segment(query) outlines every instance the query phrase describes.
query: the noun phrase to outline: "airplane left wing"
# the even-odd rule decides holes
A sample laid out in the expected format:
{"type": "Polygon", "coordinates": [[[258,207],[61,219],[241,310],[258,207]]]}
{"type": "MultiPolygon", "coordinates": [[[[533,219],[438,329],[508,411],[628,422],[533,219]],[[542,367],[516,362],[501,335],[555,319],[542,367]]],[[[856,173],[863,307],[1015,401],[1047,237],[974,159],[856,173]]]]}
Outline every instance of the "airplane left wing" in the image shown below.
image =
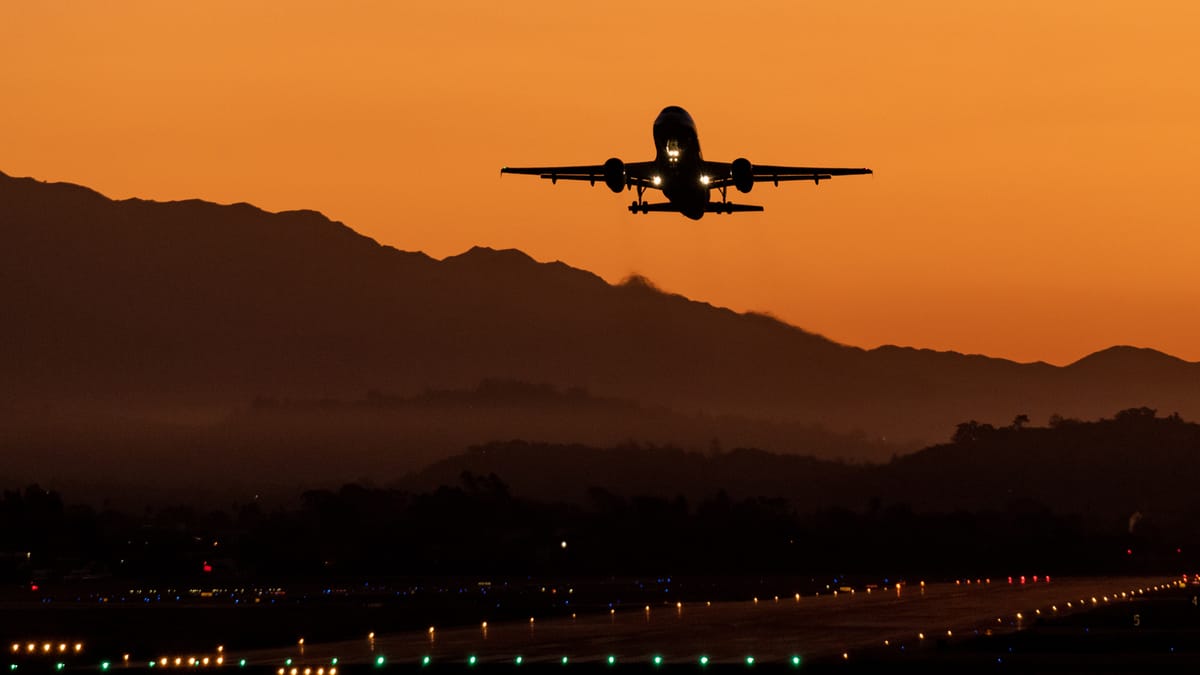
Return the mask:
{"type": "MultiPolygon", "coordinates": [[[[775,184],[785,181],[812,181],[816,183],[837,176],[873,174],[872,170],[867,168],[804,167],[800,166],[765,165],[747,164],[753,182],[771,182],[775,184]]],[[[738,162],[705,162],[711,177],[709,187],[717,188],[735,184],[735,174],[738,162]]]]}

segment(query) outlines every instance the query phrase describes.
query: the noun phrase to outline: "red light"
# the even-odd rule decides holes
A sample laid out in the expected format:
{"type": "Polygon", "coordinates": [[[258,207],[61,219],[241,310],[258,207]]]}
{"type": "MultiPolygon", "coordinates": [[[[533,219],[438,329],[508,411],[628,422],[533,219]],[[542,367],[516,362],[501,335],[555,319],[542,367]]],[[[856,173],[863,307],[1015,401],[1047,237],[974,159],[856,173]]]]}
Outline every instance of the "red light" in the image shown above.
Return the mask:
{"type": "Polygon", "coordinates": [[[205,561],[202,568],[204,573],[211,573],[213,569],[211,565],[205,561]]]}
{"type": "Polygon", "coordinates": [[[1039,578],[1037,574],[1032,577],[1033,583],[1037,583],[1039,578]]]}
{"type": "Polygon", "coordinates": [[[1132,554],[1132,550],[1131,549],[1127,549],[1126,552],[1127,555],[1131,555],[1132,554]]]}
{"type": "Polygon", "coordinates": [[[39,586],[38,584],[31,584],[30,589],[30,590],[34,592],[38,591],[40,587],[39,586]]]}
{"type": "Polygon", "coordinates": [[[1008,584],[1012,584],[1013,582],[1013,578],[1014,577],[1010,576],[1008,578],[1008,584]]]}
{"type": "Polygon", "coordinates": [[[1051,581],[1051,579],[1049,575],[1048,575],[1046,576],[1045,577],[1045,583],[1050,583],[1051,581]]]}
{"type": "Polygon", "coordinates": [[[1024,575],[1021,575],[1019,581],[1020,579],[1020,584],[1024,584],[1026,583],[1026,579],[1024,575]]]}

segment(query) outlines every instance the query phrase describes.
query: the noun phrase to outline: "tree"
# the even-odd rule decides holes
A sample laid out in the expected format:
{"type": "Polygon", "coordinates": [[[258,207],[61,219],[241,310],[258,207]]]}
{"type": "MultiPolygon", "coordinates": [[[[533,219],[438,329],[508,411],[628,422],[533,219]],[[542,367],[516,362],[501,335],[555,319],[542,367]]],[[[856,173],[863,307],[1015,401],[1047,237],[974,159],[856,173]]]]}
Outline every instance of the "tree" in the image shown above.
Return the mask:
{"type": "Polygon", "coordinates": [[[995,429],[992,425],[972,420],[957,425],[956,430],[952,438],[952,442],[956,444],[967,444],[974,443],[984,438],[994,434],[995,429]]]}

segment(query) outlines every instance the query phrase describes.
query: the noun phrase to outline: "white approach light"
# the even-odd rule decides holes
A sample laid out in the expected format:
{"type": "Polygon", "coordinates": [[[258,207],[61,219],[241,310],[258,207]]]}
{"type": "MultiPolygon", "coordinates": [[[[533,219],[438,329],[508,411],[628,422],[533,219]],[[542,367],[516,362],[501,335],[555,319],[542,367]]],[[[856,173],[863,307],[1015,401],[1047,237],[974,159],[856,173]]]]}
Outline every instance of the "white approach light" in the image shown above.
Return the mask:
{"type": "Polygon", "coordinates": [[[657,186],[662,184],[662,180],[661,176],[655,175],[652,179],[653,184],[657,186]]]}

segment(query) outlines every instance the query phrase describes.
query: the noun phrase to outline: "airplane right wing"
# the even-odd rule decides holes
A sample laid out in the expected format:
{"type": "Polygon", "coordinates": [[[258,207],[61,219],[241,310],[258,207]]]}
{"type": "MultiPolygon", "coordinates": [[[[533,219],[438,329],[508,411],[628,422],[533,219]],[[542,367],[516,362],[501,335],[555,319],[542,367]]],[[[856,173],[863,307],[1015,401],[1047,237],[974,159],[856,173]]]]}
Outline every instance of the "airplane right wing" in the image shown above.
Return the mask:
{"type": "Polygon", "coordinates": [[[654,188],[652,176],[654,162],[614,163],[612,159],[604,164],[598,165],[586,165],[543,167],[502,167],[501,174],[535,175],[555,183],[560,180],[579,181],[587,181],[594,186],[596,182],[606,182],[610,178],[617,178],[609,187],[630,185],[654,188]]]}

